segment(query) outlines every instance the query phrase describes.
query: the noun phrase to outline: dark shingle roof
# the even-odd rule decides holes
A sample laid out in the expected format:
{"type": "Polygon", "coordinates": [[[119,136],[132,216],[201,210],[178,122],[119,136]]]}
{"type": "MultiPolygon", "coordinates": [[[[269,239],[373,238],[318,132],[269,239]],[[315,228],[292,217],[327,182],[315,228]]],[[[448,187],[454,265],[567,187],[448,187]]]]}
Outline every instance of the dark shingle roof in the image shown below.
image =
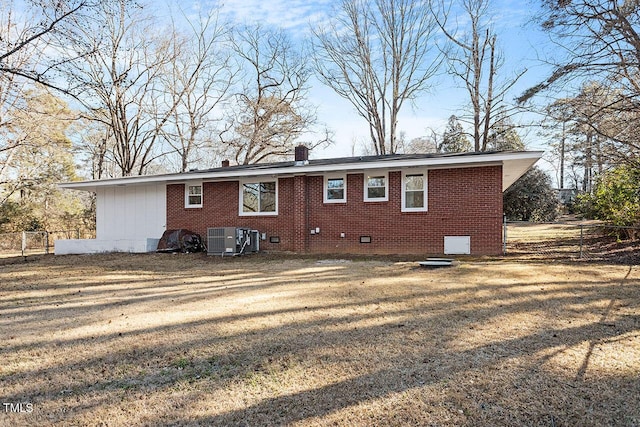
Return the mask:
{"type": "Polygon", "coordinates": [[[188,172],[103,179],[96,181],[73,182],[60,184],[64,188],[93,191],[99,186],[122,186],[156,182],[177,182],[190,180],[213,179],[232,179],[242,177],[274,175],[285,176],[291,174],[321,174],[332,171],[354,171],[378,168],[402,168],[416,166],[460,167],[467,165],[479,165],[487,162],[503,164],[503,186],[508,187],[542,156],[543,152],[472,152],[474,153],[399,154],[347,157],[328,159],[314,159],[303,162],[288,161],[284,162],[229,166],[198,170],[193,170],[188,172]]]}
{"type": "MultiPolygon", "coordinates": [[[[360,163],[383,162],[387,161],[436,158],[455,157],[484,156],[498,152],[483,152],[451,153],[409,154],[400,154],[378,155],[348,157],[325,159],[310,159],[306,164],[313,166],[327,166],[344,164],[345,165],[352,165],[360,163]]],[[[298,166],[299,163],[292,161],[283,161],[284,162],[250,164],[246,165],[238,165],[205,169],[192,170],[181,175],[192,174],[218,172],[224,171],[229,172],[248,170],[256,170],[279,169],[298,166]]]]}

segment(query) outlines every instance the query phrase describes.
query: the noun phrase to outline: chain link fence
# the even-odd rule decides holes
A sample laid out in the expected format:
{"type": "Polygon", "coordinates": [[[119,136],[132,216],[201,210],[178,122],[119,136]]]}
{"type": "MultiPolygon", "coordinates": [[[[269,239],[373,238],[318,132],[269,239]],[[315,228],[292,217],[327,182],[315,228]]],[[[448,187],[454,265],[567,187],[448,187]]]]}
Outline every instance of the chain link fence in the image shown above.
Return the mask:
{"type": "MultiPolygon", "coordinates": [[[[595,222],[562,222],[550,223],[504,222],[504,252],[507,257],[523,257],[534,260],[555,260],[566,259],[590,261],[602,261],[629,264],[640,264],[640,227],[618,227],[595,222]]],[[[0,233],[0,258],[53,253],[55,241],[59,239],[95,239],[95,233],[78,230],[62,230],[60,231],[0,233]]]]}
{"type": "Polygon", "coordinates": [[[505,255],[510,256],[525,256],[531,259],[573,259],[577,260],[611,262],[626,264],[640,264],[640,227],[619,227],[596,222],[570,222],[548,223],[506,222],[505,225],[505,255]]]}
{"type": "Polygon", "coordinates": [[[91,232],[86,232],[79,230],[63,230],[61,231],[22,232],[4,233],[0,233],[0,258],[5,258],[19,256],[25,256],[39,254],[46,254],[53,253],[55,241],[59,239],[84,239],[95,238],[95,234],[91,232]]]}

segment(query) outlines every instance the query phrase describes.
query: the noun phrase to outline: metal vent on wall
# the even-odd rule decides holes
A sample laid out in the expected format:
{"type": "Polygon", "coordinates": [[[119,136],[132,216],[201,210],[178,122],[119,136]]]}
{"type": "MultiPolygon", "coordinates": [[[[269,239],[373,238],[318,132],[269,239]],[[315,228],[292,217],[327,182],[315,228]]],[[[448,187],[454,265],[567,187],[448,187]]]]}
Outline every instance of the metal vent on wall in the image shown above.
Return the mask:
{"type": "Polygon", "coordinates": [[[444,254],[451,255],[457,254],[464,255],[469,255],[471,252],[470,243],[470,236],[444,236],[444,254]]]}

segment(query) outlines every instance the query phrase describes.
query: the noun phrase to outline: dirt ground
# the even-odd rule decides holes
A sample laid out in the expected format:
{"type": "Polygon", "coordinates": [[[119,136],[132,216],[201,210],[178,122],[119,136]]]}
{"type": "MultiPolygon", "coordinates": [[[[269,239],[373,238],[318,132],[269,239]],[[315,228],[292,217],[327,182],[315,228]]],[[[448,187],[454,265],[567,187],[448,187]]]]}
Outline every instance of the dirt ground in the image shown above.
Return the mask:
{"type": "Polygon", "coordinates": [[[428,270],[409,260],[365,259],[327,259],[307,257],[253,255],[240,258],[222,258],[196,254],[44,256],[0,267],[0,425],[107,425],[111,426],[166,425],[276,425],[565,426],[640,426],[640,266],[564,261],[509,259],[467,259],[450,268],[428,270]]]}

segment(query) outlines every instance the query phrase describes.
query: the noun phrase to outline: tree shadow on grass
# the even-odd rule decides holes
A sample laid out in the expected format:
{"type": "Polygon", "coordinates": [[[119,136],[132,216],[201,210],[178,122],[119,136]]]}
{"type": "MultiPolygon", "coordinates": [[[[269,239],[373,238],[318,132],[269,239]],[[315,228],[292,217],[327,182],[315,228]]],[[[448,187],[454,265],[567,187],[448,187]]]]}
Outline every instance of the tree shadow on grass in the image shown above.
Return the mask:
{"type": "MultiPolygon", "coordinates": [[[[130,310],[144,309],[152,301],[160,316],[169,314],[181,304],[197,305],[198,301],[234,301],[264,293],[298,289],[300,293],[283,300],[283,307],[261,310],[239,304],[235,313],[222,315],[214,311],[198,320],[170,319],[152,327],[137,324],[121,332],[105,329],[94,338],[48,339],[46,326],[36,328],[28,346],[8,342],[0,351],[5,357],[33,357],[34,350],[46,353],[48,364],[2,374],[3,389],[0,400],[10,402],[30,400],[36,404],[34,414],[1,415],[12,422],[41,421],[83,423],[97,413],[109,424],[240,425],[266,425],[326,421],[332,417],[344,424],[426,424],[447,418],[450,425],[470,424],[501,425],[526,424],[612,424],[631,424],[640,405],[637,379],[627,373],[591,380],[586,376],[567,375],[549,370],[548,361],[557,354],[586,342],[603,343],[627,337],[640,328],[637,310],[640,292],[637,279],[626,278],[586,284],[577,280],[540,284],[533,279],[504,284],[456,283],[475,271],[430,272],[416,278],[415,271],[387,269],[370,272],[378,280],[405,278],[392,289],[352,280],[350,268],[310,274],[286,269],[277,278],[267,274],[245,279],[232,294],[205,281],[167,293],[166,286],[132,301],[130,310]],[[537,312],[564,320],[583,320],[579,325],[560,322],[538,327],[514,337],[492,337],[475,342],[464,342],[464,337],[502,318],[537,312]],[[234,409],[218,402],[212,410],[197,406],[213,404],[208,396],[229,396],[229,389],[247,389],[249,396],[234,409]],[[607,299],[616,301],[615,307],[628,307],[622,315],[605,303],[606,325],[592,308],[607,299]],[[303,382],[301,386],[283,383],[280,390],[263,391],[278,376],[303,382]],[[154,396],[153,411],[146,413],[138,405],[154,396]],[[332,290],[310,287],[318,281],[331,284],[332,290]],[[162,406],[162,398],[178,394],[178,398],[162,406]],[[357,409],[374,401],[381,409],[357,409]],[[406,407],[399,395],[412,402],[414,409],[406,407]],[[333,376],[325,382],[319,370],[333,376]],[[552,396],[560,388],[564,399],[552,396]],[[70,353],[68,359],[50,357],[70,353]],[[375,295],[384,290],[389,295],[375,295]]],[[[62,316],[65,310],[36,310],[32,320],[62,316]]],[[[65,313],[80,320],[93,314],[77,304],[65,313]]],[[[98,304],[94,312],[101,313],[110,306],[98,304]]],[[[499,265],[486,268],[495,274],[499,265]]],[[[12,319],[3,320],[10,328],[12,319]]]]}
{"type": "MultiPolygon", "coordinates": [[[[603,341],[637,329],[633,326],[620,329],[604,328],[597,325],[546,331],[521,338],[491,344],[460,352],[435,352],[427,348],[420,356],[423,364],[414,364],[408,368],[401,363],[392,368],[382,369],[322,387],[293,394],[265,399],[251,406],[217,415],[203,417],[196,420],[200,425],[238,425],[258,415],[265,424],[290,424],[310,418],[321,417],[343,409],[356,406],[363,401],[374,400],[456,377],[467,372],[475,372],[489,369],[511,358],[517,358],[558,345],[571,346],[580,342],[582,336],[587,335],[603,341]],[[444,360],[449,367],[442,369],[434,366],[433,362],[440,363],[444,360]],[[549,336],[562,337],[556,340],[549,340],[549,336]]],[[[624,325],[637,325],[640,316],[632,316],[621,321],[624,325]]],[[[563,413],[555,413],[555,419],[559,421],[563,419],[563,413]]],[[[630,393],[639,392],[638,386],[629,388],[630,393]]],[[[633,378],[627,378],[628,386],[632,386],[634,382],[633,378]]],[[[514,421],[518,408],[508,408],[513,411],[514,421]]],[[[626,402],[639,403],[637,397],[626,402]]],[[[550,412],[555,412],[556,408],[549,408],[550,412]]]]}

